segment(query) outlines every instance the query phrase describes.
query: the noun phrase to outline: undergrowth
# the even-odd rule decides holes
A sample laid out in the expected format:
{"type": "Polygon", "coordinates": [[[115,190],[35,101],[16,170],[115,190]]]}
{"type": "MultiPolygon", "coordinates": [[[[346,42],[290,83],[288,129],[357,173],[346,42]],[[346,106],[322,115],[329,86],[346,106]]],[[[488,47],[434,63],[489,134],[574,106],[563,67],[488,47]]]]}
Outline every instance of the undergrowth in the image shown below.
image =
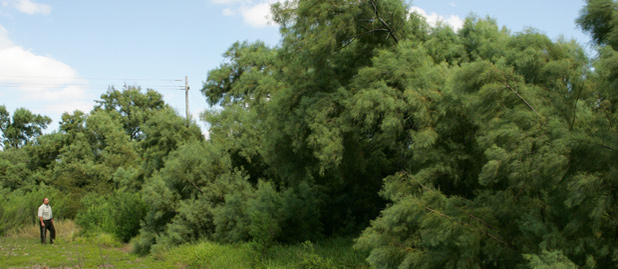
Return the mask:
{"type": "Polygon", "coordinates": [[[0,238],[0,266],[5,267],[63,267],[82,268],[105,267],[128,268],[289,268],[369,268],[364,260],[365,254],[352,249],[353,239],[345,238],[331,239],[312,243],[308,241],[300,244],[276,245],[261,253],[255,250],[251,243],[223,244],[206,241],[159,250],[147,256],[140,256],[131,253],[131,245],[120,242],[115,236],[105,233],[93,234],[86,236],[79,235],[80,228],[71,220],[57,220],[55,224],[57,238],[54,245],[40,243],[38,226],[30,225],[10,230],[6,235],[0,238]]]}

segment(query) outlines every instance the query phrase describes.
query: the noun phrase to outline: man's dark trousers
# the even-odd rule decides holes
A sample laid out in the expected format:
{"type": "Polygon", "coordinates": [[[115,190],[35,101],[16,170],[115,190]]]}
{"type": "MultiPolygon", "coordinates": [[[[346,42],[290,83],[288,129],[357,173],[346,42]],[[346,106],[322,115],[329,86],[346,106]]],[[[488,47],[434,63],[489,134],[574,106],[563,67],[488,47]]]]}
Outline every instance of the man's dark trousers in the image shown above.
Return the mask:
{"type": "Polygon", "coordinates": [[[46,235],[48,229],[50,232],[50,243],[53,243],[55,239],[55,228],[54,228],[52,220],[43,220],[43,222],[45,225],[46,226],[42,226],[39,221],[40,229],[41,243],[45,243],[46,241],[46,235]]]}

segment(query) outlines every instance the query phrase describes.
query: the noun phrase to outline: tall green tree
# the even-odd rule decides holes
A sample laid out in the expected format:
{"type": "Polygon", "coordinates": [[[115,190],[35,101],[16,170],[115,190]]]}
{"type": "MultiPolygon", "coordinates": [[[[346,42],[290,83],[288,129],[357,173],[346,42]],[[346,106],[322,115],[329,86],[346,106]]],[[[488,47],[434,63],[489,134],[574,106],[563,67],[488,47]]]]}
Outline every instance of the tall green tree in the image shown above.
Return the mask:
{"type": "Polygon", "coordinates": [[[618,3],[613,0],[587,0],[585,8],[580,11],[580,15],[577,21],[580,28],[591,35],[593,41],[600,45],[609,45],[617,49],[618,41],[618,18],[615,11],[618,9],[618,3]]]}
{"type": "MultiPolygon", "coordinates": [[[[405,169],[386,178],[381,195],[392,202],[360,237],[357,242],[357,247],[370,250],[369,262],[377,267],[524,267],[533,265],[560,266],[612,267],[616,262],[613,254],[616,248],[614,211],[615,137],[601,108],[603,92],[603,78],[592,72],[590,63],[581,47],[573,42],[559,40],[554,42],[532,30],[512,35],[495,27],[495,21],[469,18],[459,35],[468,48],[469,58],[459,66],[442,70],[448,80],[436,88],[441,99],[418,99],[436,112],[426,124],[434,132],[429,141],[412,133],[411,140],[421,142],[418,148],[412,144],[405,169]]],[[[414,87],[414,96],[421,96],[423,87],[414,87]]],[[[422,69],[409,70],[410,77],[422,69]]],[[[418,113],[411,118],[419,121],[418,113]]],[[[602,75],[603,68],[595,68],[602,75]]]]}
{"type": "Polygon", "coordinates": [[[179,148],[182,144],[197,141],[203,140],[204,138],[199,127],[194,124],[186,125],[186,120],[176,114],[171,108],[159,110],[152,114],[150,119],[142,124],[140,127],[143,137],[139,143],[140,153],[143,160],[142,168],[146,176],[150,176],[154,172],[164,166],[165,158],[172,152],[179,148]]]}
{"type": "Polygon", "coordinates": [[[223,55],[227,61],[218,68],[209,71],[208,80],[205,82],[201,91],[206,97],[210,105],[220,105],[224,106],[232,104],[242,104],[246,106],[254,106],[262,103],[269,98],[273,92],[277,90],[278,86],[277,76],[280,72],[277,62],[277,50],[266,46],[263,42],[247,43],[249,42],[235,42],[223,55]]]}
{"type": "MultiPolygon", "coordinates": [[[[54,175],[47,182],[58,186],[60,190],[70,192],[80,196],[88,192],[108,193],[113,189],[113,175],[119,167],[133,167],[139,165],[139,160],[136,148],[131,142],[120,121],[115,119],[111,113],[104,111],[94,112],[83,119],[79,125],[70,127],[66,124],[61,125],[61,129],[67,129],[65,145],[60,149],[58,161],[54,163],[52,170],[54,175]]],[[[65,119],[69,119],[69,115],[65,115],[65,119]]]]}
{"type": "Polygon", "coordinates": [[[29,166],[29,157],[27,151],[13,148],[8,148],[0,152],[0,188],[11,190],[15,190],[24,187],[24,188],[31,187],[36,184],[35,183],[32,177],[33,172],[29,166]]]}
{"type": "MultiPolygon", "coordinates": [[[[372,64],[372,59],[390,51],[402,42],[415,46],[429,38],[429,25],[416,14],[409,15],[403,1],[289,1],[272,6],[276,21],[280,24],[283,40],[280,48],[267,48],[261,43],[235,43],[225,55],[229,61],[210,73],[202,91],[211,104],[221,104],[223,109],[205,114],[211,126],[211,140],[227,148],[232,157],[234,167],[241,168],[250,174],[249,180],[255,184],[260,178],[273,181],[279,189],[307,189],[320,199],[320,208],[314,214],[327,234],[357,232],[376,216],[384,202],[377,193],[382,183],[381,179],[397,170],[397,165],[402,163],[404,145],[396,145],[389,140],[406,139],[397,122],[408,116],[403,113],[405,102],[394,101],[399,92],[383,92],[379,86],[369,84],[373,76],[379,74],[359,73],[362,69],[372,64]],[[381,118],[386,118],[388,124],[381,124],[381,118]],[[373,89],[365,91],[366,86],[373,89]]],[[[448,56],[453,59],[459,57],[456,53],[448,56]]]]}
{"type": "Polygon", "coordinates": [[[116,90],[113,86],[105,93],[101,96],[101,100],[96,100],[97,105],[93,108],[95,112],[99,110],[112,111],[116,113],[116,117],[121,121],[126,132],[130,136],[131,140],[141,140],[141,126],[158,110],[170,107],[165,103],[161,94],[151,89],[147,89],[143,94],[141,87],[129,86],[125,86],[122,91],[116,90]]]}
{"type": "Polygon", "coordinates": [[[252,182],[256,183],[258,179],[267,177],[268,167],[262,154],[263,147],[261,141],[265,129],[263,124],[265,113],[265,105],[276,91],[282,86],[279,77],[281,73],[277,57],[278,49],[270,48],[261,42],[249,43],[245,42],[241,43],[235,42],[224,55],[227,60],[219,68],[209,71],[208,79],[201,90],[206,97],[209,104],[223,107],[209,110],[202,114],[202,118],[209,123],[209,139],[229,152],[235,167],[241,168],[250,173],[252,182]]]}
{"type": "Polygon", "coordinates": [[[140,236],[136,243],[137,252],[147,253],[153,245],[160,244],[162,239],[167,244],[176,244],[194,240],[212,233],[214,229],[212,222],[212,207],[222,202],[225,191],[211,187],[219,177],[231,170],[229,158],[223,151],[206,141],[199,141],[195,140],[181,145],[171,153],[162,169],[155,171],[151,177],[146,177],[142,191],[142,197],[149,207],[144,224],[141,229],[140,236]],[[160,237],[163,233],[167,234],[164,239],[160,237]],[[184,205],[187,209],[181,209],[184,205]],[[183,222],[185,227],[181,226],[183,222]]]}
{"type": "MultiPolygon", "coordinates": [[[[321,214],[326,233],[352,233],[367,224],[368,220],[376,216],[383,202],[377,194],[383,177],[392,173],[391,156],[397,155],[389,145],[371,143],[379,125],[370,126],[359,126],[360,119],[351,117],[348,112],[354,104],[350,100],[364,89],[354,84],[356,78],[364,76],[358,71],[371,65],[371,60],[383,50],[388,51],[407,40],[420,43],[427,38],[426,23],[413,14],[408,16],[407,7],[400,1],[337,1],[333,2],[307,1],[294,1],[274,7],[275,15],[282,27],[283,42],[280,53],[282,87],[274,94],[269,103],[265,124],[269,128],[264,139],[264,155],[269,165],[284,185],[295,185],[301,182],[308,182],[320,190],[325,205],[321,214]]],[[[376,112],[371,118],[378,118],[390,112],[399,113],[391,107],[398,104],[383,103],[385,111],[376,112]]],[[[363,104],[373,108],[383,104],[363,104]]],[[[382,102],[382,98],[369,101],[382,102]]]]}
{"type": "MultiPolygon", "coordinates": [[[[352,234],[366,228],[357,241],[357,247],[369,251],[368,261],[375,267],[489,267],[566,266],[611,267],[615,262],[615,187],[616,171],[615,87],[616,53],[607,43],[594,66],[579,45],[572,41],[552,40],[532,28],[513,35],[491,18],[468,17],[462,30],[455,32],[446,26],[430,27],[419,15],[409,14],[403,1],[296,1],[278,3],[272,8],[283,37],[281,46],[269,48],[260,43],[235,43],[225,55],[229,61],[210,73],[202,91],[210,104],[221,106],[203,116],[211,125],[210,142],[169,147],[156,135],[143,147],[152,149],[152,177],[146,177],[143,196],[152,206],[137,246],[143,250],[155,245],[176,244],[206,238],[227,242],[249,240],[266,247],[274,241],[303,240],[316,235],[352,234]],[[289,235],[298,230],[309,231],[295,237],[289,235]],[[300,225],[315,220],[315,225],[300,225]]],[[[152,130],[162,130],[156,121],[152,130]]]]}
{"type": "Polygon", "coordinates": [[[51,119],[49,117],[37,114],[34,114],[30,111],[24,108],[17,108],[11,117],[10,113],[9,113],[3,104],[0,108],[0,130],[2,133],[1,140],[3,148],[13,147],[14,148],[18,148],[23,146],[32,141],[37,137],[41,135],[43,130],[51,123],[51,119]]]}
{"type": "MultiPolygon", "coordinates": [[[[600,46],[598,60],[594,65],[597,75],[593,81],[595,86],[596,106],[595,112],[598,117],[596,123],[603,126],[597,134],[602,142],[610,144],[615,141],[615,135],[618,130],[617,124],[618,116],[618,73],[618,28],[618,2],[610,0],[588,0],[586,6],[581,12],[578,23],[582,29],[590,34],[598,46],[600,46]]],[[[609,145],[605,146],[615,149],[609,145]]]]}
{"type": "Polygon", "coordinates": [[[138,141],[144,138],[142,130],[148,120],[162,110],[171,110],[162,100],[162,95],[150,90],[144,95],[138,87],[129,87],[122,91],[118,91],[112,88],[102,96],[94,110],[88,114],[78,111],[63,114],[58,132],[41,136],[37,144],[27,148],[31,158],[31,167],[35,172],[32,178],[54,186],[71,197],[68,216],[74,216],[81,207],[80,200],[87,194],[102,196],[113,193],[120,188],[126,191],[138,191],[143,183],[142,154],[145,149],[140,148],[138,141]]]}

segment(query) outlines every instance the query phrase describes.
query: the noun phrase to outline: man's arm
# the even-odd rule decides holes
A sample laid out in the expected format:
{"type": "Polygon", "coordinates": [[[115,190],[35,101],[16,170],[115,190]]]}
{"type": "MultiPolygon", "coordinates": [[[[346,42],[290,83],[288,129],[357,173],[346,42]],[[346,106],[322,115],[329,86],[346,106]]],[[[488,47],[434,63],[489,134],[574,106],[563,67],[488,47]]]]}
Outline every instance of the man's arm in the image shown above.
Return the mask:
{"type": "Polygon", "coordinates": [[[40,206],[38,209],[38,214],[37,214],[39,218],[41,225],[42,226],[44,226],[44,223],[42,217],[42,209],[40,206]]]}

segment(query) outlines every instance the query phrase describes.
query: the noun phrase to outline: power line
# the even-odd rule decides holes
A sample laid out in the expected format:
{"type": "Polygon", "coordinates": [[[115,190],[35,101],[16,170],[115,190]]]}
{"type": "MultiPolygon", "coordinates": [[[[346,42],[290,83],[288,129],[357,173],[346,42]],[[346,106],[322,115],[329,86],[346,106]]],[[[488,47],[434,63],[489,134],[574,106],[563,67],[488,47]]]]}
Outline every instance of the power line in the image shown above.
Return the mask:
{"type": "MultiPolygon", "coordinates": [[[[107,85],[92,85],[70,84],[55,85],[53,84],[26,84],[8,85],[0,83],[0,89],[3,88],[59,88],[74,87],[78,87],[88,89],[93,89],[108,88],[114,86],[113,84],[107,85]]],[[[164,85],[146,85],[147,87],[139,86],[143,88],[162,89],[174,89],[172,90],[184,89],[184,86],[164,85]]]]}
{"type": "MultiPolygon", "coordinates": [[[[53,83],[24,83],[4,82],[0,82],[0,86],[8,86],[6,87],[15,86],[48,86],[52,87],[77,86],[91,87],[94,86],[109,86],[112,84],[102,85],[104,84],[98,85],[87,84],[69,83],[57,83],[59,84],[53,83]]],[[[171,87],[178,87],[182,88],[185,86],[177,85],[171,85],[167,84],[169,85],[156,85],[154,86],[171,87]]],[[[144,84],[147,85],[152,85],[150,84],[144,84]]]]}
{"type": "Polygon", "coordinates": [[[84,77],[66,77],[44,76],[6,76],[0,75],[0,78],[20,78],[43,79],[54,79],[77,80],[101,80],[134,81],[176,81],[180,82],[184,80],[182,79],[164,79],[142,78],[104,78],[90,77],[92,78],[84,77]]]}
{"type": "Polygon", "coordinates": [[[0,90],[5,89],[5,90],[17,88],[22,89],[53,88],[58,88],[77,87],[89,90],[95,90],[108,89],[116,85],[120,84],[125,86],[133,84],[148,89],[163,90],[161,91],[183,89],[187,87],[181,85],[159,84],[155,83],[149,85],[149,82],[182,82],[182,79],[160,78],[124,78],[84,77],[77,78],[73,77],[45,76],[16,76],[0,75],[0,90]],[[92,85],[87,82],[88,80],[103,81],[108,81],[109,83],[105,85],[99,84],[92,85]],[[15,79],[28,80],[32,80],[22,82],[8,81],[2,82],[2,80],[17,80],[15,79]],[[58,80],[63,80],[55,83],[58,80]],[[36,82],[41,81],[40,84],[36,82]]]}
{"type": "MultiPolygon", "coordinates": [[[[60,83],[56,84],[50,83],[26,83],[4,82],[0,82],[0,89],[5,88],[57,88],[78,87],[88,89],[96,89],[114,87],[114,84],[110,84],[102,85],[104,84],[96,85],[77,83],[60,83]]],[[[150,88],[160,90],[171,90],[184,89],[185,86],[180,85],[160,84],[161,85],[153,84],[144,84],[138,86],[145,88],[150,88]]],[[[123,84],[126,86],[131,86],[126,83],[123,84]]]]}

